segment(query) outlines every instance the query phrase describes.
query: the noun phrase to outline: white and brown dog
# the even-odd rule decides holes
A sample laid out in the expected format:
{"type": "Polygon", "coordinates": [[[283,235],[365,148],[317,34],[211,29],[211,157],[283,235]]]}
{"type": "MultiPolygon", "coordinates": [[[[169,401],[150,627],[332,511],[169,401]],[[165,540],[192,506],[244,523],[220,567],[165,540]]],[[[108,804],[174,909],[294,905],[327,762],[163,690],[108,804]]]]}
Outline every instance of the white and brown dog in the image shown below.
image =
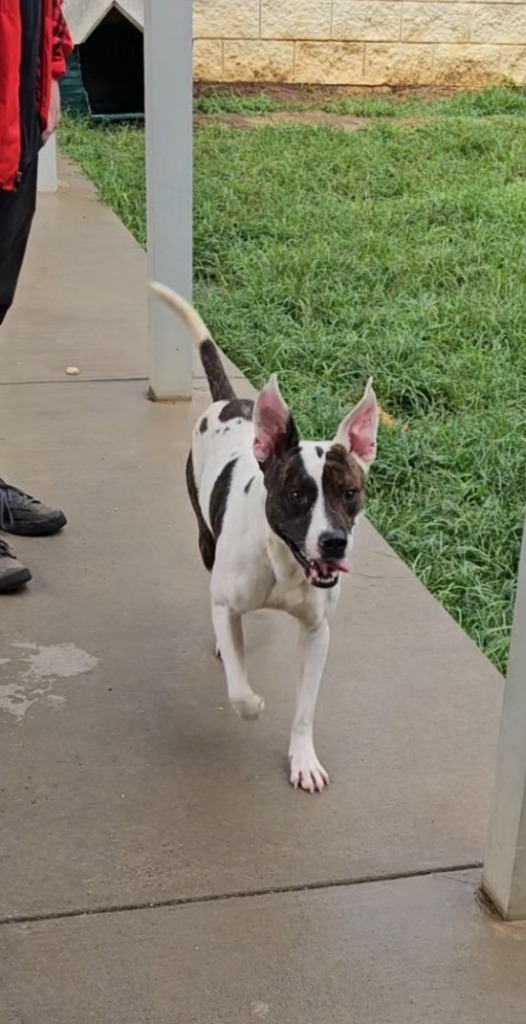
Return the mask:
{"type": "Polygon", "coordinates": [[[370,379],[362,400],[343,420],[334,439],[328,442],[300,441],[293,417],[281,395],[274,375],[254,402],[237,398],[222,366],[219,353],[198,313],[184,300],[164,286],[156,284],[151,287],[185,321],[197,345],[214,402],[196,424],[187,466],[188,491],[198,522],[200,552],[211,577],[212,617],[219,657],[223,660],[230,702],[241,718],[256,719],[265,703],[250,687],[245,666],[242,621],[244,613],[263,608],[284,610],[297,619],[301,626],[298,689],[289,750],[291,784],[309,792],[322,791],[330,780],[316,755],[313,742],[313,723],[318,693],[329,647],[329,618],[338,601],[341,573],[346,572],[357,522],[363,507],[365,478],[376,452],[377,403],[370,379]]]}

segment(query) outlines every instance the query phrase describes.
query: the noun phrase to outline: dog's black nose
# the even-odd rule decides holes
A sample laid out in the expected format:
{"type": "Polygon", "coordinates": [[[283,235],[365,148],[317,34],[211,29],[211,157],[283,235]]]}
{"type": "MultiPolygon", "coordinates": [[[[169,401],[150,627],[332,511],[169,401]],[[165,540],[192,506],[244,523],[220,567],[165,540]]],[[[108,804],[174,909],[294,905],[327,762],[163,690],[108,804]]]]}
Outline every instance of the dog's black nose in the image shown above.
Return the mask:
{"type": "Polygon", "coordinates": [[[319,547],[322,558],[329,561],[341,559],[345,556],[348,539],[347,533],[343,530],[337,530],[333,531],[328,531],[321,534],[319,540],[319,547]]]}

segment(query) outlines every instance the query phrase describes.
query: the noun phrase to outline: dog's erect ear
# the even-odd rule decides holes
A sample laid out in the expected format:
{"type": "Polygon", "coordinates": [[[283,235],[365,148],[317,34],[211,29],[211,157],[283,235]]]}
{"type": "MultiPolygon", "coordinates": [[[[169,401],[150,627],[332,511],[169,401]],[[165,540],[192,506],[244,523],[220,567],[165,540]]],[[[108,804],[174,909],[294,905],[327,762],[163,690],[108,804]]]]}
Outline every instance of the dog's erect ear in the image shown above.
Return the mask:
{"type": "Polygon", "coordinates": [[[272,457],[278,456],[286,449],[299,443],[299,437],[291,413],[280,392],[275,373],[258,396],[254,410],[253,420],[255,433],[253,450],[258,462],[263,463],[272,457]]]}
{"type": "Polygon", "coordinates": [[[376,441],[378,422],[378,414],[377,399],[372,386],[372,376],[367,383],[364,395],[360,401],[345,418],[340,425],[334,442],[341,445],[363,463],[365,469],[369,468],[376,455],[376,441]]]}

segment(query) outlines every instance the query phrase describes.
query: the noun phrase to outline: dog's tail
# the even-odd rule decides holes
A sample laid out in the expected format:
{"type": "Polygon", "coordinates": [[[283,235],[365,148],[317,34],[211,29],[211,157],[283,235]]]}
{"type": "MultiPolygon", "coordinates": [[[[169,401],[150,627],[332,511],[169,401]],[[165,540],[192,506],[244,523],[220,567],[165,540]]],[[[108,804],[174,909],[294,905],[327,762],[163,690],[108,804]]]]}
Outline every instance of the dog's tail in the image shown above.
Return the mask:
{"type": "Polygon", "coordinates": [[[149,285],[153,293],[166,302],[185,323],[190,331],[194,342],[199,349],[200,357],[207,379],[213,401],[225,400],[230,401],[236,398],[235,392],[223,367],[218,349],[213,340],[204,322],[193,306],[167,286],[155,282],[149,285]]]}

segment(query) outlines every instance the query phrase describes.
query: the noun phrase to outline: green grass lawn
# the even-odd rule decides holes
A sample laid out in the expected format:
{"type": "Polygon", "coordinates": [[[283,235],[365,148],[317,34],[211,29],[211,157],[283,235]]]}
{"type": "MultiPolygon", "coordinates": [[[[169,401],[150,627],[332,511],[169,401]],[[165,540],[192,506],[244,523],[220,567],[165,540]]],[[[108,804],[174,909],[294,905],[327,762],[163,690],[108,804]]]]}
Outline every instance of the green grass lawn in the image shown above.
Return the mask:
{"type": "MultiPolygon", "coordinates": [[[[301,126],[263,127],[249,132],[207,125],[195,137],[195,299],[219,342],[257,387],[275,369],[304,435],[329,437],[346,408],[359,397],[367,375],[373,372],[380,403],[396,422],[381,429],[378,460],[371,474],[368,511],[377,528],[501,670],[506,664],[525,495],[526,442],[526,103],[523,91],[503,89],[439,102],[423,125],[413,128],[377,111],[368,129],[351,134],[301,126]]],[[[143,131],[133,127],[101,128],[66,119],[61,132],[61,146],[77,160],[142,244],[146,242],[143,131]]],[[[398,113],[408,114],[403,99],[398,113]]]]}

